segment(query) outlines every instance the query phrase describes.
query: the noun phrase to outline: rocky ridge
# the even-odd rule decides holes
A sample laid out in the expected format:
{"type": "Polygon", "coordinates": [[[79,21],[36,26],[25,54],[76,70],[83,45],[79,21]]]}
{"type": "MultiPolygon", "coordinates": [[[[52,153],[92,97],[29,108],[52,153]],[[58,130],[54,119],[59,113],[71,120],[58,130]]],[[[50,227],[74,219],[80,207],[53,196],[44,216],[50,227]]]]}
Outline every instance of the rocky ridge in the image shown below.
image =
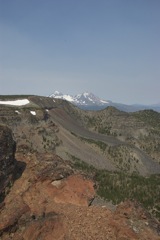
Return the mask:
{"type": "MultiPolygon", "coordinates": [[[[64,152],[67,147],[63,138],[62,127],[67,132],[67,139],[71,138],[70,133],[73,133],[77,146],[81,145],[85,148],[89,148],[88,152],[95,152],[94,156],[99,155],[100,160],[97,165],[104,167],[106,163],[115,166],[107,169],[113,168],[132,172],[137,172],[143,175],[150,173],[160,172],[160,166],[156,163],[160,161],[159,148],[160,144],[159,140],[160,128],[160,114],[153,111],[145,111],[134,113],[128,113],[122,112],[112,107],[110,107],[102,111],[84,111],[79,109],[65,101],[56,99],[34,96],[28,96],[30,103],[25,106],[14,107],[6,105],[0,106],[0,123],[8,125],[12,130],[17,144],[17,148],[22,151],[55,152],[62,152],[62,156],[67,157],[64,152]],[[58,146],[63,146],[59,151],[58,146]],[[102,147],[97,147],[101,145],[102,147]]],[[[84,158],[80,153],[77,157],[84,161],[89,157],[85,154],[84,158]]],[[[67,152],[72,154],[73,150],[71,144],[68,150],[67,148],[67,152]]],[[[90,157],[89,163],[95,165],[92,161],[92,157],[90,157]]]]}
{"type": "MultiPolygon", "coordinates": [[[[44,240],[89,239],[107,239],[120,240],[125,239],[136,240],[140,239],[149,240],[159,240],[159,222],[148,213],[136,202],[132,202],[128,201],[120,204],[114,212],[103,206],[95,206],[91,205],[92,201],[95,196],[95,183],[92,178],[73,168],[69,162],[62,159],[56,155],[49,153],[29,153],[24,154],[17,151],[15,157],[17,161],[25,164],[22,175],[17,178],[13,185],[0,206],[0,240],[34,240],[39,239],[44,240]]],[[[9,139],[5,137],[7,143],[9,139]]],[[[12,153],[14,156],[14,148],[12,153]]]]}
{"type": "MultiPolygon", "coordinates": [[[[57,221],[59,222],[62,229],[65,225],[64,235],[66,239],[89,239],[90,235],[95,239],[105,239],[105,234],[110,234],[107,232],[102,232],[101,226],[105,227],[100,220],[100,227],[101,231],[97,230],[96,237],[94,238],[96,223],[96,219],[91,229],[87,221],[91,222],[94,215],[98,218],[103,210],[102,206],[110,206],[103,203],[99,206],[89,206],[94,198],[93,187],[95,185],[100,188],[95,181],[94,170],[90,174],[82,170],[76,170],[73,159],[81,166],[81,160],[93,166],[83,166],[92,170],[94,166],[99,169],[107,169],[111,171],[129,171],[126,166],[130,166],[130,172],[135,170],[132,163],[136,163],[137,169],[141,175],[147,175],[147,178],[132,176],[136,179],[142,181],[143,191],[141,193],[144,200],[151,201],[145,198],[144,192],[146,192],[154,197],[155,204],[149,208],[150,212],[155,212],[159,214],[158,205],[159,193],[158,176],[149,178],[148,174],[155,170],[154,165],[158,158],[158,150],[155,159],[151,158],[149,154],[139,147],[137,143],[130,142],[129,136],[133,135],[135,139],[150,130],[148,137],[152,137],[151,133],[156,135],[158,141],[159,131],[158,127],[159,119],[159,114],[153,118],[147,117],[149,122],[146,122],[143,113],[137,117],[111,108],[96,113],[92,112],[82,111],[66,101],[36,96],[29,96],[28,98],[30,103],[24,106],[0,106],[0,122],[6,125],[12,129],[14,138],[17,144],[16,160],[14,160],[14,169],[16,169],[16,174],[10,174],[15,177],[12,181],[8,180],[8,184],[1,199],[2,227],[1,229],[2,239],[23,239],[26,235],[30,240],[33,234],[35,240],[40,235],[45,239],[46,232],[44,228],[52,227],[55,223],[58,228],[57,221]],[[148,179],[155,182],[152,187],[152,191],[156,185],[156,194],[152,195],[153,191],[148,192],[152,185],[143,185],[148,179]],[[120,164],[116,156],[120,156],[123,160],[130,159],[131,163],[127,165],[120,164]],[[135,152],[145,162],[137,161],[137,155],[132,159],[130,153],[135,154],[135,152]],[[110,131],[99,132],[99,130],[109,129],[105,127],[111,124],[110,131]],[[73,227],[64,221],[64,219],[69,219],[72,223],[73,227]],[[83,230],[83,235],[79,230],[78,226],[82,226],[83,230]],[[37,231],[34,236],[34,228],[42,229],[37,231]],[[116,135],[114,133],[115,129],[121,133],[116,135]],[[92,215],[90,212],[92,208],[94,209],[92,215]],[[47,211],[45,210],[49,203],[49,207],[47,211]],[[76,181],[79,185],[73,185],[76,181]],[[76,220],[76,212],[79,216],[76,220]],[[84,214],[89,211],[88,216],[84,214]],[[88,189],[86,194],[85,188],[88,189]]],[[[117,186],[121,187],[125,184],[131,186],[135,189],[135,193],[141,185],[130,184],[133,180],[129,177],[125,176],[125,180],[121,186],[121,174],[117,173],[105,173],[102,171],[100,175],[102,182],[106,187],[101,190],[118,189],[117,186]],[[109,182],[112,177],[113,181],[109,182]]],[[[138,228],[132,222],[139,221],[140,216],[136,215],[135,220],[125,220],[123,228],[126,225],[134,231],[138,231],[135,239],[141,239],[142,235],[141,230],[148,231],[146,227],[148,223],[142,222],[138,228]]],[[[148,228],[155,226],[153,231],[157,235],[158,227],[156,220],[150,222],[155,223],[148,228]]],[[[114,215],[110,210],[111,218],[106,217],[105,224],[109,224],[114,215]]],[[[124,205],[124,209],[131,204],[131,210],[135,206],[131,203],[127,202],[124,205]]],[[[152,219],[151,215],[147,215],[147,219],[152,219]]],[[[112,233],[109,239],[113,239],[114,233],[112,233]]],[[[123,218],[123,213],[120,217],[119,223],[123,218]]],[[[49,235],[54,236],[53,229],[49,235]]],[[[137,207],[141,205],[134,203],[137,207]]],[[[129,191],[127,196],[131,196],[129,191]]],[[[93,205],[97,202],[93,200],[93,205]]]]}

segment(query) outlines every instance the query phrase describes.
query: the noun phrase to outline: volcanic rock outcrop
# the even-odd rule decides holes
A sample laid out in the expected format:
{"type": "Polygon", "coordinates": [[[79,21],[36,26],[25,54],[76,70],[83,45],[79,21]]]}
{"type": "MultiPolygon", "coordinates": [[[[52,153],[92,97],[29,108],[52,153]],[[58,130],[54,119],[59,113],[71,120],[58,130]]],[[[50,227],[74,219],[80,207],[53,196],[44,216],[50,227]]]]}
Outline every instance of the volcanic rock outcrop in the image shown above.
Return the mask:
{"type": "Polygon", "coordinates": [[[11,130],[8,127],[0,125],[0,200],[1,202],[5,194],[6,188],[7,188],[9,184],[11,184],[13,180],[16,163],[14,156],[15,152],[15,143],[13,139],[11,130]]]}
{"type": "Polygon", "coordinates": [[[85,175],[72,168],[69,162],[65,161],[56,155],[50,154],[26,154],[25,156],[21,153],[17,153],[15,159],[26,162],[26,167],[21,177],[15,181],[9,193],[4,200],[4,204],[0,209],[0,239],[3,240],[65,240],[85,240],[93,239],[96,240],[102,239],[123,240],[159,240],[159,225],[158,221],[154,219],[137,203],[133,203],[129,201],[121,204],[117,208],[115,213],[103,206],[96,206],[90,205],[95,195],[94,182],[85,175]]]}

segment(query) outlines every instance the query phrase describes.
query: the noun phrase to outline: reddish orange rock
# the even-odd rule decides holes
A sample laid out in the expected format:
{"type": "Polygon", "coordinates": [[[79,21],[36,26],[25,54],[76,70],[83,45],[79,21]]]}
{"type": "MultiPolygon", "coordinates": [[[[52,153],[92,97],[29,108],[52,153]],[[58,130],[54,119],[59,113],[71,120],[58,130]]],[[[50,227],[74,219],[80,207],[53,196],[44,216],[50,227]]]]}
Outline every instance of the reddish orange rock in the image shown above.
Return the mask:
{"type": "Polygon", "coordinates": [[[38,239],[45,240],[54,240],[52,239],[59,240],[65,240],[65,234],[64,230],[63,223],[60,218],[60,217],[55,214],[55,213],[52,212],[47,215],[47,216],[39,218],[34,221],[30,222],[27,226],[23,234],[23,239],[26,240],[34,240],[38,239]]]}
{"type": "Polygon", "coordinates": [[[26,167],[22,175],[15,181],[0,210],[0,240],[84,240],[159,240],[158,230],[159,228],[158,221],[152,218],[138,203],[127,201],[120,204],[114,212],[105,207],[97,206],[89,206],[90,201],[95,196],[94,182],[83,175],[72,169],[68,162],[52,154],[30,154],[26,156],[16,154],[17,160],[26,162],[26,167]]]}
{"type": "Polygon", "coordinates": [[[86,180],[84,176],[80,175],[72,175],[67,178],[67,179],[56,181],[54,181],[50,184],[52,184],[52,188],[54,188],[54,201],[57,203],[71,203],[77,205],[84,206],[88,206],[91,200],[94,198],[95,194],[94,185],[93,181],[87,179],[86,180]]]}

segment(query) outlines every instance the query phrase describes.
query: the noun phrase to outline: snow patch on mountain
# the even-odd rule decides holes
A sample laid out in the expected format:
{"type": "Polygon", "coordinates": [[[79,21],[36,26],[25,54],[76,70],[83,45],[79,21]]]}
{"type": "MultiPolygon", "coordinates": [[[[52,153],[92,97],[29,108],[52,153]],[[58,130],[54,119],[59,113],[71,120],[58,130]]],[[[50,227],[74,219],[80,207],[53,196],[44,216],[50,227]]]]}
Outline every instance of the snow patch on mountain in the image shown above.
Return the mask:
{"type": "Polygon", "coordinates": [[[49,96],[50,97],[58,99],[61,99],[66,100],[70,102],[74,102],[74,97],[70,95],[66,94],[65,95],[58,91],[55,91],[54,93],[49,96]]]}
{"type": "Polygon", "coordinates": [[[104,103],[108,104],[109,102],[110,101],[100,100],[103,104],[104,103]]]}
{"type": "Polygon", "coordinates": [[[17,110],[14,111],[18,114],[22,114],[17,110]]]}
{"type": "Polygon", "coordinates": [[[21,106],[25,105],[29,103],[29,100],[27,99],[22,99],[20,100],[6,101],[0,101],[0,104],[9,105],[17,106],[21,106]]]}
{"type": "Polygon", "coordinates": [[[34,111],[30,111],[30,112],[32,115],[36,115],[36,112],[34,111]]]}
{"type": "Polygon", "coordinates": [[[63,95],[63,98],[68,101],[73,102],[74,100],[74,98],[72,96],[68,95],[63,95]]]}

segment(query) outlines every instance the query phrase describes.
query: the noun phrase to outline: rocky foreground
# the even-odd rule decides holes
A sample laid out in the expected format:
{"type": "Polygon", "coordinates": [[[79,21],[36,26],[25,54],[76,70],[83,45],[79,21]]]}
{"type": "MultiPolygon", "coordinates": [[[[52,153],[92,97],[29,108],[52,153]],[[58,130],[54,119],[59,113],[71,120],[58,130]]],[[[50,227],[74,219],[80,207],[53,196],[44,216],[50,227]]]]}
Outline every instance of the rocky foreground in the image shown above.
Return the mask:
{"type": "Polygon", "coordinates": [[[96,195],[95,188],[95,183],[87,176],[81,172],[81,173],[71,167],[70,162],[65,161],[56,155],[43,153],[28,153],[16,152],[15,156],[15,143],[13,140],[11,132],[7,127],[1,125],[0,130],[0,196],[0,240],[8,240],[12,239],[17,240],[68,240],[91,239],[136,240],[140,239],[147,240],[156,240],[160,239],[160,227],[159,222],[148,213],[136,202],[126,201],[117,206],[116,210],[112,211],[104,206],[93,206],[92,201],[96,195]]]}

